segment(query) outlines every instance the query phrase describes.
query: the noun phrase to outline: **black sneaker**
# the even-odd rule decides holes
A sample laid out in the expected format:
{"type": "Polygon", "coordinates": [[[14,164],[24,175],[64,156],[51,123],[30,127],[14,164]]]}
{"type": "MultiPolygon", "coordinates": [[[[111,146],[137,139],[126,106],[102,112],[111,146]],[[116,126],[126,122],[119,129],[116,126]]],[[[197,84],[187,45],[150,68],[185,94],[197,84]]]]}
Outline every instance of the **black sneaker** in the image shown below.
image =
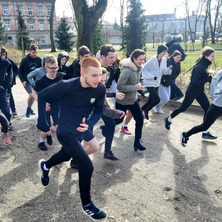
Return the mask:
{"type": "Polygon", "coordinates": [[[181,145],[184,147],[188,146],[187,145],[187,141],[189,140],[189,138],[184,131],[181,135],[181,145]]]}
{"type": "Polygon", "coordinates": [[[9,131],[13,131],[14,129],[13,125],[10,123],[9,122],[8,129],[9,131]]]}
{"type": "Polygon", "coordinates": [[[143,146],[142,146],[140,142],[134,142],[134,149],[136,153],[137,151],[138,150],[143,151],[147,149],[143,146]]]}
{"type": "Polygon", "coordinates": [[[40,161],[39,159],[38,166],[40,170],[41,176],[40,176],[42,184],[44,185],[42,186],[47,186],[49,182],[49,178],[48,173],[49,175],[49,170],[45,170],[44,167],[44,165],[46,161],[43,159],[41,159],[40,161]]]}
{"type": "Polygon", "coordinates": [[[47,135],[47,141],[48,145],[52,145],[52,136],[51,135],[47,135]]]}
{"type": "Polygon", "coordinates": [[[212,140],[217,139],[217,137],[212,135],[209,131],[208,133],[202,133],[202,138],[204,139],[208,139],[212,140]]]}
{"type": "Polygon", "coordinates": [[[13,117],[14,116],[17,115],[17,111],[15,110],[13,111],[12,112],[13,117]]]}
{"type": "Polygon", "coordinates": [[[30,114],[32,115],[36,115],[34,111],[35,110],[30,109],[30,114]]]}
{"type": "Polygon", "coordinates": [[[25,117],[26,116],[28,119],[30,116],[31,112],[31,108],[27,108],[26,111],[25,117]]]}
{"type": "Polygon", "coordinates": [[[142,111],[143,113],[143,115],[145,119],[149,120],[149,118],[148,111],[144,111],[146,110],[142,111]]]}
{"type": "Polygon", "coordinates": [[[112,151],[106,153],[105,151],[104,155],[104,159],[115,160],[119,160],[119,157],[115,156],[112,151]]]}
{"type": "Polygon", "coordinates": [[[168,121],[168,117],[165,117],[164,120],[165,124],[165,128],[168,130],[170,130],[170,128],[171,122],[168,121]]]}
{"type": "Polygon", "coordinates": [[[42,143],[38,143],[38,148],[44,151],[46,151],[48,149],[46,145],[45,146],[45,142],[40,142],[42,143]]]}
{"type": "Polygon", "coordinates": [[[98,220],[102,219],[106,217],[106,213],[101,210],[94,205],[92,201],[89,205],[85,206],[84,205],[82,209],[83,211],[83,212],[94,220],[98,220]]]}

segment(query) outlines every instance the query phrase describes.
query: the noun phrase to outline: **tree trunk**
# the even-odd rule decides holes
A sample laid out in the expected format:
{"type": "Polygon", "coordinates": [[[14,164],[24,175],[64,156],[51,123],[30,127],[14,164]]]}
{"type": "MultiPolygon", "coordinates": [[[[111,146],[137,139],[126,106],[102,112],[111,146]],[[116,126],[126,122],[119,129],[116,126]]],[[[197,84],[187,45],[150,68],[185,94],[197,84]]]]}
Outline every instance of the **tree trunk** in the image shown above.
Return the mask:
{"type": "Polygon", "coordinates": [[[106,9],[107,5],[107,0],[99,0],[93,6],[89,7],[86,1],[87,0],[72,0],[72,4],[74,9],[76,19],[78,28],[77,32],[78,38],[77,43],[77,47],[81,47],[79,46],[84,45],[88,46],[91,51],[93,50],[93,35],[95,31],[95,29],[99,19],[101,18],[106,9]]]}
{"type": "Polygon", "coordinates": [[[206,3],[206,9],[204,21],[203,30],[203,36],[202,47],[205,47],[206,45],[208,34],[207,28],[206,28],[208,16],[209,16],[210,5],[208,1],[206,3]]]}
{"type": "Polygon", "coordinates": [[[50,26],[50,34],[51,48],[51,52],[56,52],[56,49],[54,39],[54,20],[55,4],[56,0],[54,0],[52,6],[49,20],[50,26]]]}

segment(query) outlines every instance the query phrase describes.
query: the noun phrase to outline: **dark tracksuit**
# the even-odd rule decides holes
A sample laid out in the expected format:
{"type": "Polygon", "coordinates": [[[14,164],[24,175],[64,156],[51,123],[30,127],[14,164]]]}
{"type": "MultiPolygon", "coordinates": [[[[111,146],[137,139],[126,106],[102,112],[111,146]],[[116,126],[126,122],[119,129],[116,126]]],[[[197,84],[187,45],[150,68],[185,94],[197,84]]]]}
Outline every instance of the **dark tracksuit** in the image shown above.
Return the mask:
{"type": "Polygon", "coordinates": [[[84,134],[76,130],[80,125],[84,116],[87,120],[86,122],[91,129],[101,116],[104,103],[105,93],[105,88],[100,82],[97,88],[83,88],[80,83],[80,78],[75,78],[77,79],[64,80],[52,85],[41,91],[38,95],[38,111],[39,115],[37,127],[42,131],[45,132],[49,131],[49,126],[46,120],[45,111],[46,102],[51,99],[57,99],[60,104],[61,109],[57,132],[57,137],[62,146],[61,150],[51,157],[46,163],[46,167],[49,169],[54,166],[63,162],[68,161],[72,158],[79,169],[79,180],[80,194],[82,205],[86,205],[91,202],[90,191],[91,178],[93,170],[93,166],[90,159],[80,143],[83,138],[84,134]],[[88,116],[93,112],[91,117],[88,116]]]}
{"type": "Polygon", "coordinates": [[[180,107],[173,111],[171,115],[172,119],[178,115],[182,112],[186,111],[188,107],[192,104],[195,98],[196,99],[203,109],[205,113],[209,108],[210,104],[208,99],[205,93],[204,92],[204,87],[205,83],[210,82],[212,78],[207,71],[208,66],[212,63],[207,59],[203,57],[200,62],[195,66],[192,72],[191,81],[186,92],[185,97],[180,107]]]}
{"type": "Polygon", "coordinates": [[[6,117],[9,122],[10,122],[11,115],[10,112],[10,108],[7,97],[7,89],[11,87],[13,76],[11,63],[6,59],[1,59],[0,57],[0,108],[3,113],[6,117]],[[6,74],[7,72],[7,76],[6,74]]]}

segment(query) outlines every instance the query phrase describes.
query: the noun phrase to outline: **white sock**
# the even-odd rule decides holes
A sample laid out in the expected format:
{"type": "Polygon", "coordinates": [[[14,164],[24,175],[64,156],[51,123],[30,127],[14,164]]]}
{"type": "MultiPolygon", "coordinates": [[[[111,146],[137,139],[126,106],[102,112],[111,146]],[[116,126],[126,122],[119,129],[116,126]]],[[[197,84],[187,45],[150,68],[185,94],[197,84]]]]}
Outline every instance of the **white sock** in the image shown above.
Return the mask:
{"type": "Polygon", "coordinates": [[[207,130],[205,131],[201,132],[205,134],[206,134],[210,131],[207,130]]]}
{"type": "Polygon", "coordinates": [[[46,166],[46,164],[44,164],[43,168],[45,169],[43,170],[49,171],[49,170],[46,166]]]}
{"type": "Polygon", "coordinates": [[[40,135],[40,138],[39,143],[41,143],[45,142],[45,138],[44,140],[40,135]]]}
{"type": "Polygon", "coordinates": [[[128,127],[128,125],[127,124],[123,124],[123,127],[128,127]]]}
{"type": "Polygon", "coordinates": [[[168,118],[169,123],[170,121],[171,123],[173,119],[170,115],[168,118]]]}

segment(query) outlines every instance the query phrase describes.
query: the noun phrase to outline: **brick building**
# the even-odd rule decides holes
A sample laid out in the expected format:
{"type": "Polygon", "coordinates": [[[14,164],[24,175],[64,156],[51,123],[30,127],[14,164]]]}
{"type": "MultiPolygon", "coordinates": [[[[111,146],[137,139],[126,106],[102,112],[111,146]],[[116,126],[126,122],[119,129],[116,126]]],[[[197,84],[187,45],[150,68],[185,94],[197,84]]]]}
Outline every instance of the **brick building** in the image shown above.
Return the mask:
{"type": "MultiPolygon", "coordinates": [[[[18,27],[17,24],[17,13],[18,7],[22,14],[26,25],[29,32],[30,39],[41,48],[50,47],[50,28],[49,21],[52,4],[53,0],[0,0],[1,4],[0,5],[0,16],[5,27],[6,33],[8,35],[8,39],[7,46],[16,46],[16,36],[18,27]]],[[[54,31],[56,26],[56,20],[54,17],[54,31]]]]}

